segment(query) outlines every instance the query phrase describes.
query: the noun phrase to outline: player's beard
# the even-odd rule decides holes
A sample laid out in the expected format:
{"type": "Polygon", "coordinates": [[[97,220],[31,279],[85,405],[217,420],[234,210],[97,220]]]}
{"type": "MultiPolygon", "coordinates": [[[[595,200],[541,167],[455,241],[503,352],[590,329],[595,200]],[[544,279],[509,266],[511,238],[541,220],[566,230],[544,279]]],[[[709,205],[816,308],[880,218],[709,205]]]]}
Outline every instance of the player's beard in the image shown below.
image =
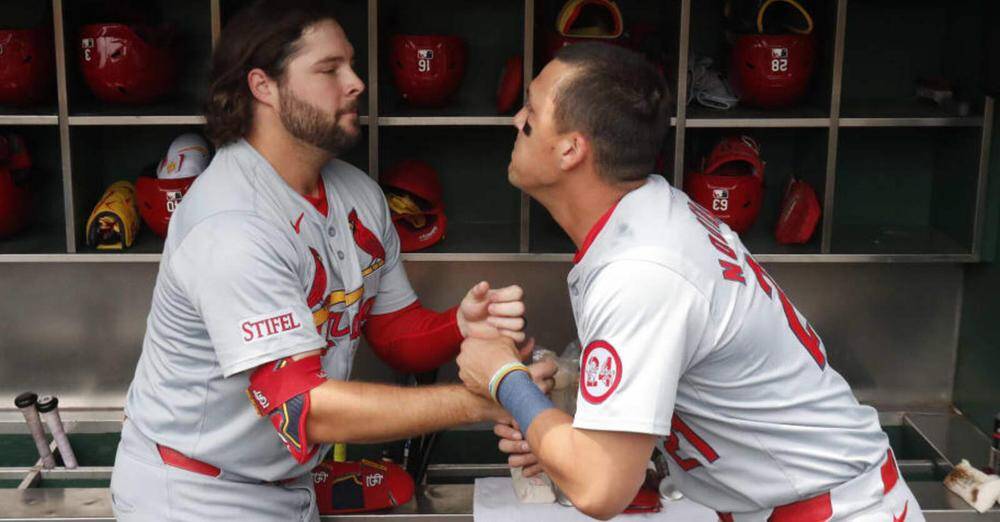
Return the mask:
{"type": "Polygon", "coordinates": [[[280,95],[280,119],[285,129],[297,139],[327,151],[337,156],[354,146],[360,139],[360,129],[355,122],[349,130],[338,125],[342,117],[357,110],[357,102],[339,111],[332,117],[309,103],[296,97],[288,87],[281,86],[279,91],[280,95]]]}

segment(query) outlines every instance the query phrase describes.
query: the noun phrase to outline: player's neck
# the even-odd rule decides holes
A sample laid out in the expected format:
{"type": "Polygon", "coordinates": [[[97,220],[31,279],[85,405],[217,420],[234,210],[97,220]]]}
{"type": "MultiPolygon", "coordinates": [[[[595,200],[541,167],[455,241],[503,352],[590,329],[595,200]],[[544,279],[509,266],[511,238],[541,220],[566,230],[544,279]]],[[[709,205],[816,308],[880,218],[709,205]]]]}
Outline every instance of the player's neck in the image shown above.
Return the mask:
{"type": "Polygon", "coordinates": [[[626,194],[642,185],[642,182],[613,186],[592,177],[572,179],[554,188],[554,190],[538,199],[547,208],[554,219],[568,235],[578,249],[582,246],[588,234],[602,216],[626,194]]]}
{"type": "Polygon", "coordinates": [[[323,166],[327,164],[332,157],[330,153],[296,139],[281,128],[269,130],[254,127],[245,138],[270,164],[278,174],[292,189],[303,195],[315,196],[318,192],[318,186],[323,166]]]}

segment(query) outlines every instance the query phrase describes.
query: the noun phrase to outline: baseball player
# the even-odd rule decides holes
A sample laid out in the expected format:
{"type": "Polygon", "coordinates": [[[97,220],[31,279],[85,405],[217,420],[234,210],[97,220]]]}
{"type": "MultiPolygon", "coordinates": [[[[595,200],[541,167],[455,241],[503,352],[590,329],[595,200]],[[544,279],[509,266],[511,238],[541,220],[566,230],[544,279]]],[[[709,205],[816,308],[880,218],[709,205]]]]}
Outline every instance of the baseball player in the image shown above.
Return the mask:
{"type": "Polygon", "coordinates": [[[671,477],[683,494],[719,512],[721,521],[809,522],[835,520],[895,522],[924,520],[919,506],[900,475],[875,410],[859,404],[844,379],[830,366],[821,339],[773,279],[750,254],[733,231],[658,175],[649,175],[669,121],[671,97],[662,77],[639,54],[606,44],[578,44],[564,48],[531,84],[525,107],[514,117],[518,133],[509,170],[509,180],[543,204],[580,249],[568,277],[569,295],[583,352],[576,414],[573,418],[553,407],[517,361],[513,343],[502,338],[465,340],[458,361],[462,380],[476,393],[494,397],[512,413],[520,430],[500,424],[496,429],[512,466],[526,466],[529,474],[543,469],[582,512],[604,520],[620,512],[636,494],[655,445],[668,455],[671,477]]]}
{"type": "Polygon", "coordinates": [[[347,381],[361,335],[391,366],[410,373],[429,370],[456,356],[463,336],[486,330],[523,341],[521,289],[515,286],[492,290],[486,282],[475,285],[457,307],[440,314],[420,306],[399,257],[399,242],[381,189],[366,174],[335,157],[359,138],[358,100],[365,86],[352,69],[353,49],[333,16],[311,3],[268,0],[252,4],[228,23],[215,52],[207,115],[207,133],[220,148],[172,216],[152,301],[143,348],[125,406],[126,415],[111,484],[114,511],[119,520],[319,520],[311,471],[327,452],[330,442],[373,442],[405,438],[459,424],[507,417],[503,409],[458,385],[410,388],[347,381]]]}

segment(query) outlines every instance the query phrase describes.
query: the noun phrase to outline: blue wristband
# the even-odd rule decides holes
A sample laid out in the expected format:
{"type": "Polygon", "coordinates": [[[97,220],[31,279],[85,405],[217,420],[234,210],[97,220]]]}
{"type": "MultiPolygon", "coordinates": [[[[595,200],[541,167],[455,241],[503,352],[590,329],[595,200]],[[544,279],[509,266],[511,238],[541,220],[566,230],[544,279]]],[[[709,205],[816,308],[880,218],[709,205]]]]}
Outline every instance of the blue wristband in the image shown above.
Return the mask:
{"type": "Polygon", "coordinates": [[[546,410],[556,406],[547,398],[532,380],[529,373],[524,371],[514,371],[505,377],[499,385],[497,393],[498,400],[503,407],[514,416],[520,427],[520,431],[526,439],[528,428],[537,415],[546,410]]]}

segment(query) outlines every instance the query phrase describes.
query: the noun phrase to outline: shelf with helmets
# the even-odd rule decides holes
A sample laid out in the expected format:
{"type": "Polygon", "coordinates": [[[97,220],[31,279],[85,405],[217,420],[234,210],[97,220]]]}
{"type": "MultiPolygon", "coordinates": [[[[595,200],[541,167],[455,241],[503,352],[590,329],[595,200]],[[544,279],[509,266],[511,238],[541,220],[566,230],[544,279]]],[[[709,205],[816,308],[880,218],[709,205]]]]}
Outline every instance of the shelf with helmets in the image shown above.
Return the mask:
{"type": "MultiPolygon", "coordinates": [[[[382,182],[396,206],[396,223],[435,240],[410,247],[403,257],[409,261],[465,260],[474,262],[569,261],[574,247],[541,206],[505,182],[513,138],[512,117],[522,104],[525,86],[559,47],[586,39],[634,48],[658,64],[680,97],[658,169],[680,188],[726,137],[747,135],[756,140],[764,168],[758,215],[741,237],[763,262],[976,262],[984,233],[985,172],[992,140],[993,102],[981,86],[983,17],[976,15],[980,0],[893,2],[874,0],[733,1],[729,0],[536,0],[490,2],[395,0],[330,0],[355,50],[356,71],[368,86],[360,110],[365,139],[344,158],[382,182]],[[814,230],[805,243],[783,243],[775,237],[791,174],[803,178],[794,194],[810,203],[793,228],[814,230]],[[390,191],[385,179],[419,181],[437,192],[390,191]],[[445,233],[432,233],[435,218],[445,222],[445,233]]],[[[50,37],[22,47],[40,67],[50,58],[51,74],[18,72],[20,102],[3,101],[6,69],[0,63],[0,133],[22,134],[38,171],[43,211],[25,231],[0,238],[0,262],[157,262],[164,241],[143,221],[131,247],[116,252],[87,246],[91,213],[115,181],[137,182],[168,156],[171,143],[186,133],[200,133],[212,46],[222,27],[250,0],[197,0],[138,2],[0,0],[15,25],[50,37]],[[132,75],[124,55],[156,63],[160,68],[132,75]]],[[[0,60],[12,56],[0,29],[0,60]]]]}
{"type": "Polygon", "coordinates": [[[64,217],[64,205],[58,130],[49,126],[2,126],[0,130],[0,239],[0,255],[42,254],[56,254],[65,252],[66,221],[64,217]],[[37,151],[51,151],[45,155],[37,151]]]}

